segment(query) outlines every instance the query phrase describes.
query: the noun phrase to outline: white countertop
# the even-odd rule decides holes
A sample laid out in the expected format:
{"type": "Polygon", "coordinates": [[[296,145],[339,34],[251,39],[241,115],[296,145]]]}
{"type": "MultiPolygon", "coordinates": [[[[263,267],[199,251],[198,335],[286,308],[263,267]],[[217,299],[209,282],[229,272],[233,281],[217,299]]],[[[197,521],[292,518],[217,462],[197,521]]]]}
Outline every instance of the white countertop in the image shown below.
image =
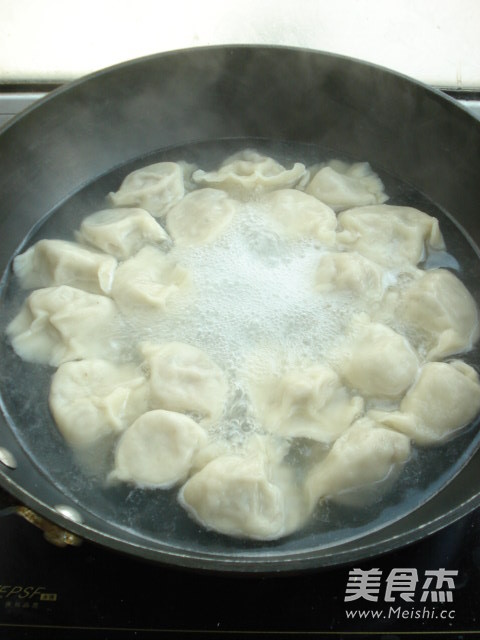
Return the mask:
{"type": "Polygon", "coordinates": [[[74,78],[121,61],[157,52],[195,46],[244,43],[300,46],[343,54],[382,65],[436,86],[467,89],[480,87],[480,1],[473,0],[298,0],[294,2],[282,0],[179,0],[169,3],[159,0],[42,0],[0,0],[0,82],[57,82],[74,78]]]}

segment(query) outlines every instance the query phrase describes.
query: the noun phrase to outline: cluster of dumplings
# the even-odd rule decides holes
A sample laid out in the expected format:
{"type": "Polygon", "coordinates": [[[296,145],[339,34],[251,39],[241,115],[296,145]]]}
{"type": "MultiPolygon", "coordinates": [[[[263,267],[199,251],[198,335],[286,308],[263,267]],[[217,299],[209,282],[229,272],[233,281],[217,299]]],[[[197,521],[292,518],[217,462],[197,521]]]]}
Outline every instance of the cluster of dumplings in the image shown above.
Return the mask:
{"type": "Polygon", "coordinates": [[[427,446],[443,442],[474,419],[480,410],[480,383],[476,371],[457,356],[471,349],[478,336],[477,306],[458,277],[445,268],[419,269],[429,254],[446,251],[438,220],[414,208],[388,205],[383,184],[367,163],[328,162],[309,167],[299,162],[289,168],[249,148],[226,159],[216,171],[205,171],[187,163],[161,162],[136,170],[125,178],[117,192],[109,194],[109,207],[83,218],[73,240],[42,239],[14,259],[13,269],[20,286],[32,290],[6,330],[14,350],[23,360],[55,367],[48,401],[59,432],[76,451],[85,451],[105,441],[112,443],[108,482],[123,482],[149,489],[179,488],[177,500],[201,526],[227,535],[260,540],[275,540],[301,528],[326,500],[355,505],[374,489],[390,486],[410,457],[412,445],[427,446]],[[196,313],[195,256],[222,243],[251,211],[288,252],[307,251],[314,268],[306,271],[301,285],[308,296],[336,314],[341,327],[328,342],[301,355],[288,352],[288,338],[280,344],[252,344],[233,357],[238,365],[233,372],[194,336],[187,343],[174,334],[160,341],[152,328],[163,319],[196,313]],[[232,419],[240,388],[245,402],[240,419],[232,419]]]}

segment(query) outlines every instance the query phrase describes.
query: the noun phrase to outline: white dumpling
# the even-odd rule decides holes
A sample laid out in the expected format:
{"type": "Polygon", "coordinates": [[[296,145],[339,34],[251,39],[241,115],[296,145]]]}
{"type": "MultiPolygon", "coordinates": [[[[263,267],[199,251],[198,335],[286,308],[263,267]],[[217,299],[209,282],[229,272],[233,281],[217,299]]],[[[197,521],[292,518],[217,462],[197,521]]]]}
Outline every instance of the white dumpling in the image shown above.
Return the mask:
{"type": "Polygon", "coordinates": [[[217,171],[206,172],[202,170],[198,170],[193,173],[193,181],[202,186],[219,188],[229,192],[246,195],[250,193],[259,193],[279,188],[286,188],[293,187],[305,173],[305,165],[296,162],[291,169],[287,169],[279,163],[270,157],[265,156],[251,149],[247,149],[231,156],[225,160],[217,171]]]}
{"type": "Polygon", "coordinates": [[[399,411],[388,412],[382,411],[370,411],[371,417],[384,425],[402,432],[421,445],[433,444],[447,438],[455,431],[469,424],[477,415],[480,410],[480,384],[478,375],[473,368],[461,361],[446,362],[431,362],[424,365],[417,380],[401,402],[399,411]]]}
{"type": "Polygon", "coordinates": [[[187,270],[178,265],[169,255],[152,246],[146,246],[135,255],[119,265],[115,274],[111,294],[121,311],[126,314],[137,311],[154,310],[165,310],[166,306],[171,304],[172,300],[188,287],[189,277],[187,270]]]}
{"type": "Polygon", "coordinates": [[[150,407],[181,412],[188,412],[198,416],[201,421],[208,424],[216,422],[222,414],[226,400],[228,388],[224,373],[217,364],[212,361],[206,353],[196,347],[178,342],[170,342],[159,345],[153,344],[143,344],[141,349],[145,359],[144,365],[149,374],[150,396],[150,407]]]}
{"type": "Polygon", "coordinates": [[[117,262],[112,256],[102,254],[72,242],[57,240],[44,239],[39,241],[24,253],[17,256],[14,261],[14,271],[23,288],[31,288],[46,287],[63,284],[82,289],[95,293],[110,293],[117,262]]]}
{"type": "Polygon", "coordinates": [[[319,261],[315,276],[315,291],[322,292],[349,291],[367,300],[379,300],[384,294],[384,271],[379,265],[355,252],[333,253],[329,252],[322,255],[319,261]]]}
{"type": "Polygon", "coordinates": [[[135,208],[120,208],[118,209],[107,209],[96,212],[88,216],[82,221],[78,235],[78,239],[82,240],[111,255],[120,260],[124,260],[136,253],[146,244],[165,245],[169,244],[169,238],[167,233],[145,209],[135,208]]]}
{"type": "Polygon", "coordinates": [[[190,478],[181,489],[179,495],[179,502],[195,520],[207,528],[230,536],[262,540],[276,539],[288,533],[287,522],[287,507],[285,497],[280,487],[273,483],[269,476],[268,467],[261,456],[224,455],[213,460],[190,478]]]}
{"type": "Polygon", "coordinates": [[[25,302],[21,310],[6,328],[15,352],[24,360],[57,366],[65,361],[94,357],[108,357],[116,352],[115,329],[118,318],[118,312],[113,301],[107,297],[89,293],[67,286],[63,286],[40,289],[32,292],[25,302]]]}
{"type": "Polygon", "coordinates": [[[312,196],[294,189],[280,189],[268,194],[264,197],[265,212],[278,231],[283,235],[290,237],[303,239],[304,238],[319,240],[323,245],[332,246],[335,242],[336,236],[335,231],[337,224],[336,216],[332,209],[312,196]]]}
{"type": "Polygon", "coordinates": [[[110,478],[149,487],[168,488],[183,481],[189,473],[196,450],[202,446],[206,439],[205,431],[192,419],[180,413],[162,410],[154,410],[143,414],[122,434],[115,451],[115,463],[110,478]]]}
{"type": "Polygon", "coordinates": [[[371,322],[367,315],[361,314],[354,319],[347,335],[345,344],[340,349],[335,358],[336,362],[336,367],[340,374],[351,387],[368,396],[396,399],[407,390],[414,381],[418,371],[419,365],[418,357],[406,338],[383,324],[371,322]]]}
{"type": "Polygon", "coordinates": [[[217,189],[205,188],[193,192],[187,195],[168,212],[166,222],[167,228],[176,243],[183,246],[199,245],[213,241],[225,231],[231,223],[238,204],[228,196],[226,192],[217,189]]]}
{"type": "Polygon", "coordinates": [[[335,500],[350,502],[346,494],[354,489],[368,487],[386,480],[390,474],[395,474],[408,459],[411,451],[409,438],[401,433],[380,427],[368,418],[361,418],[356,422],[335,442],[326,458],[310,470],[305,485],[312,507],[321,499],[329,497],[335,500]]]}
{"type": "Polygon", "coordinates": [[[383,203],[389,198],[384,192],[384,187],[382,181],[372,170],[367,162],[349,164],[338,160],[334,160],[316,170],[306,188],[306,192],[327,204],[335,211],[340,211],[348,208],[383,203]]]}
{"type": "Polygon", "coordinates": [[[159,162],[134,171],[126,176],[117,192],[108,194],[113,206],[126,207],[140,207],[147,210],[151,214],[156,217],[164,216],[170,207],[182,199],[185,194],[185,178],[192,169],[190,165],[172,162],[159,162]]]}
{"type": "Polygon", "coordinates": [[[90,359],[63,363],[53,376],[49,398],[49,406],[58,428],[68,443],[75,447],[84,447],[92,444],[102,437],[122,432],[140,415],[147,410],[147,400],[148,386],[145,378],[135,365],[117,365],[101,359],[90,359]]]}
{"type": "Polygon", "coordinates": [[[325,365],[314,365],[301,369],[293,369],[280,376],[274,376],[263,381],[255,381],[251,386],[251,393],[255,415],[262,427],[273,433],[287,437],[307,438],[325,443],[331,443],[342,434],[363,411],[363,399],[358,396],[352,397],[341,383],[337,374],[325,365]]]}
{"type": "Polygon", "coordinates": [[[433,249],[444,249],[445,245],[439,227],[438,220],[414,208],[388,205],[375,205],[354,208],[343,212],[338,216],[338,220],[343,229],[337,236],[338,243],[349,250],[354,250],[373,261],[388,268],[395,268],[413,266],[417,265],[425,256],[426,247],[433,249]]]}
{"type": "Polygon", "coordinates": [[[425,273],[422,277],[412,282],[399,296],[395,306],[395,315],[403,323],[413,328],[420,333],[420,338],[425,338],[428,359],[440,359],[453,354],[470,349],[478,337],[479,333],[477,306],[473,298],[461,281],[452,273],[444,269],[436,269],[425,273]]]}

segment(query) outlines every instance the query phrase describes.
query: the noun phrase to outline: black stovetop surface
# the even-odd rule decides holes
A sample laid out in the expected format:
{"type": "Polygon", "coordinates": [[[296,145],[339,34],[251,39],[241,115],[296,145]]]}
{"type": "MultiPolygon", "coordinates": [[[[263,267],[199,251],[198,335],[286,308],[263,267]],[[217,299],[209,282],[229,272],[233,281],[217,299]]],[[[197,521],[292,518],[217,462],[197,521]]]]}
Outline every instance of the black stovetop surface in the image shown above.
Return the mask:
{"type": "Polygon", "coordinates": [[[0,639],[27,639],[70,640],[77,639],[114,640],[126,638],[146,639],[188,637],[361,638],[375,637],[387,640],[406,637],[480,638],[480,509],[472,514],[432,536],[407,548],[354,566],[292,575],[238,577],[204,574],[164,567],[121,555],[87,542],[79,547],[60,549],[45,541],[41,532],[15,515],[0,517],[0,639]],[[354,567],[365,572],[377,569],[377,591],[367,588],[364,595],[345,602],[349,573],[354,567]],[[459,571],[456,576],[438,585],[425,571],[459,571]],[[451,601],[433,602],[443,598],[439,593],[451,592],[451,601]]]}

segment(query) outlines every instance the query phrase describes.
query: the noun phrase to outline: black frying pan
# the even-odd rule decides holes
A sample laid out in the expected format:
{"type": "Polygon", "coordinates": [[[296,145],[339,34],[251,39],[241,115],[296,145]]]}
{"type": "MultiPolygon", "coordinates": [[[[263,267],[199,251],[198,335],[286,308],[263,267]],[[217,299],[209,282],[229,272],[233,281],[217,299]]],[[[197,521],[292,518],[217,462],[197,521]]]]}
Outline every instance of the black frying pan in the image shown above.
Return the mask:
{"type": "Polygon", "coordinates": [[[382,176],[393,199],[418,206],[437,216],[445,211],[458,222],[443,217],[442,226],[449,248],[462,247],[465,280],[478,299],[478,255],[475,247],[480,241],[480,123],[446,96],[392,72],[353,60],[312,51],[275,47],[233,46],[173,52],[125,63],[63,87],[17,118],[0,134],[0,273],[5,271],[2,283],[2,331],[0,377],[3,410],[0,420],[0,460],[13,456],[15,465],[0,464],[0,485],[13,497],[48,519],[88,539],[131,554],[174,565],[220,571],[267,572],[293,570],[349,563],[408,544],[460,518],[480,505],[480,458],[475,424],[443,448],[417,453],[409,472],[382,506],[376,505],[346,513],[334,506],[319,514],[305,530],[278,542],[258,543],[234,540],[202,530],[174,505],[171,494],[122,488],[106,489],[82,470],[54,428],[46,403],[50,368],[26,366],[14,355],[2,332],[18,301],[12,293],[9,264],[14,253],[43,233],[58,237],[79,225],[78,219],[102,205],[101,198],[133,168],[155,160],[188,158],[203,165],[216,163],[225,152],[249,146],[284,155],[301,153],[307,162],[323,156],[368,161],[382,176]]]}

